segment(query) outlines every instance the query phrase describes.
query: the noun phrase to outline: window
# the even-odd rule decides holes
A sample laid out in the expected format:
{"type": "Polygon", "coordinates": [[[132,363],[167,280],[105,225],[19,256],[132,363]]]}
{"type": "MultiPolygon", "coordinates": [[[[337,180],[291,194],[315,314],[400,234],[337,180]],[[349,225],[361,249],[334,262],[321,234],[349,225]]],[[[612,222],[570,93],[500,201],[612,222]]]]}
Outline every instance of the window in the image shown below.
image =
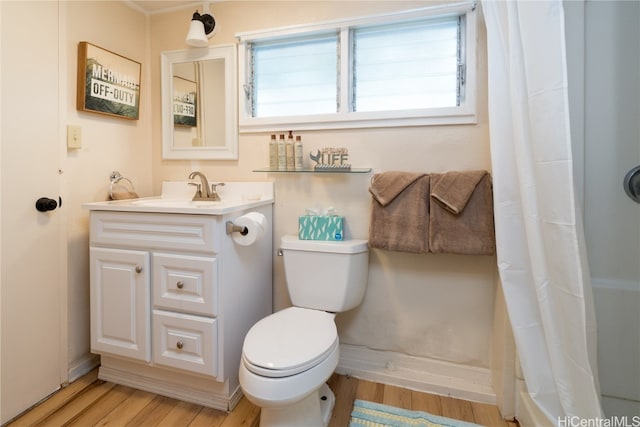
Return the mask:
{"type": "Polygon", "coordinates": [[[338,41],[337,34],[328,34],[320,36],[288,39],[275,42],[256,42],[251,45],[252,67],[252,99],[250,105],[252,117],[265,117],[330,113],[337,113],[337,51],[338,41]]]}
{"type": "Polygon", "coordinates": [[[407,23],[358,28],[352,29],[353,57],[353,90],[352,111],[375,111],[451,107],[459,105],[462,82],[458,74],[458,66],[463,60],[460,56],[460,17],[453,16],[443,19],[430,19],[407,23]]]}
{"type": "Polygon", "coordinates": [[[436,124],[475,123],[475,31],[474,8],[472,3],[447,5],[360,19],[283,28],[264,32],[239,34],[241,53],[240,74],[244,94],[240,120],[240,131],[262,131],[286,128],[295,130],[360,127],[402,126],[436,124]]]}

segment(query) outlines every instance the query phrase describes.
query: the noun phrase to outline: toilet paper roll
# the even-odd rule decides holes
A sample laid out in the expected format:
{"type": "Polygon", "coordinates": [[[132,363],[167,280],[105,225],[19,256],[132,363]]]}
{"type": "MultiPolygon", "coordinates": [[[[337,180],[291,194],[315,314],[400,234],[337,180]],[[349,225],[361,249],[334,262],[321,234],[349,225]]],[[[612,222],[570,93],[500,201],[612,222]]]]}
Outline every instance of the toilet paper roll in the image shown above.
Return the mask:
{"type": "Polygon", "coordinates": [[[233,220],[233,222],[236,226],[245,227],[247,233],[235,232],[232,233],[232,239],[238,244],[244,246],[252,245],[262,237],[266,231],[267,223],[266,217],[262,214],[257,212],[250,212],[233,220]]]}

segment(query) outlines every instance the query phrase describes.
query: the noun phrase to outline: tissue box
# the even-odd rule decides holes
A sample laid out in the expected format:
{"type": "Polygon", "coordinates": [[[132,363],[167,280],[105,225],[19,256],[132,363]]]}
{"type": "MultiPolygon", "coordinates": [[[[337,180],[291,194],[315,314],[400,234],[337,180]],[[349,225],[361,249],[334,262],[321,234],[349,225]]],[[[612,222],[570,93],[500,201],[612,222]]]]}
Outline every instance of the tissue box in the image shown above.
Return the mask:
{"type": "Polygon", "coordinates": [[[343,230],[343,216],[325,215],[303,215],[299,217],[299,231],[298,236],[300,240],[317,240],[342,241],[344,237],[343,230]]]}

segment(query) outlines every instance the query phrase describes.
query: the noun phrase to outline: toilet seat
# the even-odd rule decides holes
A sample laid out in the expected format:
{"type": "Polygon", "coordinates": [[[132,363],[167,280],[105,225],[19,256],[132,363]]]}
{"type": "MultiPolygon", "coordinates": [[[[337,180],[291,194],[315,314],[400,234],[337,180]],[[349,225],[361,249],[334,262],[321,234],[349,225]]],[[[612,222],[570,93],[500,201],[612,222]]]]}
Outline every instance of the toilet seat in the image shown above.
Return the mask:
{"type": "Polygon", "coordinates": [[[242,362],[248,370],[258,375],[275,378],[295,375],[316,366],[330,355],[338,345],[338,337],[333,314],[322,311],[295,307],[291,307],[275,313],[259,321],[250,329],[245,338],[243,349],[242,362]]]}

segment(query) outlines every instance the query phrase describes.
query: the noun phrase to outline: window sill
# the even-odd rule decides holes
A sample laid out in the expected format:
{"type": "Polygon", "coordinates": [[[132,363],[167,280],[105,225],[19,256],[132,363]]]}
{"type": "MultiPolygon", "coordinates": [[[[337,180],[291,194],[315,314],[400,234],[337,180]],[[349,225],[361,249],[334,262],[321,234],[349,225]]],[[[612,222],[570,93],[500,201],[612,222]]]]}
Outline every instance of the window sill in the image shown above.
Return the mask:
{"type": "Polygon", "coordinates": [[[463,108],[444,108],[426,115],[418,110],[399,113],[395,112],[355,113],[299,116],[256,118],[242,117],[239,122],[239,129],[241,133],[251,133],[280,131],[284,128],[294,131],[311,130],[354,129],[396,127],[431,126],[438,125],[456,125],[477,124],[477,119],[475,111],[461,111],[463,108]]]}

